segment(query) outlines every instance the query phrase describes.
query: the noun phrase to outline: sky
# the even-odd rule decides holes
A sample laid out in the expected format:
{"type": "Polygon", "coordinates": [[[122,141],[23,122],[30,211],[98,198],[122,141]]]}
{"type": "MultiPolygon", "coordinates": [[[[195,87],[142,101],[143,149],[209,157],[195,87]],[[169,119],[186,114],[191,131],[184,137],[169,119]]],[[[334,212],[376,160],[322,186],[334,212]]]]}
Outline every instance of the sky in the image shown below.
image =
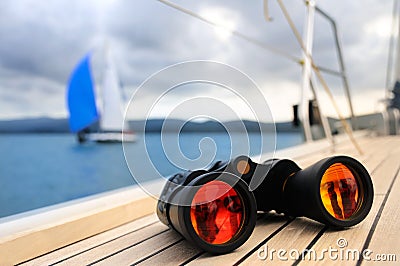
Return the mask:
{"type": "MultiPolygon", "coordinates": [[[[59,0],[53,1],[5,0],[0,2],[0,119],[13,119],[44,116],[49,117],[68,117],[65,97],[67,84],[72,70],[82,57],[90,51],[92,55],[93,74],[97,85],[102,83],[102,56],[107,46],[122,84],[125,100],[134,97],[128,119],[144,119],[150,117],[168,117],[188,119],[188,110],[199,110],[199,117],[209,117],[221,109],[221,115],[217,118],[223,120],[255,118],[244,100],[256,94],[251,90],[241,89],[243,98],[226,89],[210,84],[183,86],[168,94],[162,94],[167,89],[161,84],[154,86],[142,86],[147,79],[157,77],[156,73],[172,65],[195,60],[211,60],[238,70],[256,84],[267,103],[266,113],[270,112],[274,121],[287,121],[292,119],[292,106],[300,101],[302,69],[300,65],[286,58],[233,35],[228,31],[213,27],[200,20],[176,10],[156,0],[59,0]],[[151,113],[142,111],[147,108],[146,99],[159,99],[151,113]],[[207,97],[212,98],[213,105],[208,105],[207,97]],[[186,108],[179,108],[186,104],[186,108]],[[207,113],[208,108],[213,110],[207,113]]],[[[392,1],[367,0],[363,1],[338,0],[334,1],[318,0],[317,5],[335,19],[338,27],[355,113],[364,114],[378,111],[385,94],[389,41],[392,31],[392,1]]],[[[302,58],[301,50],[276,1],[269,0],[268,8],[271,21],[267,22],[264,17],[262,1],[221,0],[217,1],[173,0],[177,4],[219,24],[248,36],[263,44],[278,48],[297,58],[302,58]]],[[[317,65],[336,70],[339,68],[331,27],[321,16],[316,15],[313,51],[313,58],[317,65]]],[[[305,18],[305,3],[300,0],[283,0],[297,28],[302,35],[305,18]]],[[[324,75],[344,115],[350,115],[341,80],[328,74],[324,75]]],[[[321,86],[316,86],[323,113],[336,116],[331,104],[321,86]]],[[[234,87],[244,84],[234,84],[235,76],[230,75],[234,87]]],[[[173,75],[186,75],[182,71],[173,75]]],[[[193,117],[196,112],[190,112],[193,117]]]]}

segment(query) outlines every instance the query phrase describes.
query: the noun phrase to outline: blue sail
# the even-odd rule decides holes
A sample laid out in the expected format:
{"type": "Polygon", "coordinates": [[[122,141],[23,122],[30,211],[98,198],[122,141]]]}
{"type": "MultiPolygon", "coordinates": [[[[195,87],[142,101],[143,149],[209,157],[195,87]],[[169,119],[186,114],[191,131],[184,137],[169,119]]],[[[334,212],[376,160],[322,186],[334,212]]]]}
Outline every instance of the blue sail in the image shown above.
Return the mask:
{"type": "Polygon", "coordinates": [[[87,127],[95,122],[99,120],[99,114],[96,107],[95,94],[93,88],[93,80],[91,75],[90,66],[90,53],[81,60],[72,73],[69,83],[68,88],[67,96],[68,102],[68,106],[70,115],[69,119],[70,123],[70,128],[72,132],[77,132],[87,127]]]}

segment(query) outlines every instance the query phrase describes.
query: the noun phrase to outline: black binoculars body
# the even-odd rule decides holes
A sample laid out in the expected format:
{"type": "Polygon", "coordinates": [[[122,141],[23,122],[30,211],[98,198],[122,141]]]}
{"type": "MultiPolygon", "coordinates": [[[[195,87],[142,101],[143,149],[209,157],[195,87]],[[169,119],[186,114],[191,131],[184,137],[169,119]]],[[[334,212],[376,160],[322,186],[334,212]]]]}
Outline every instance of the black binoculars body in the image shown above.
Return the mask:
{"type": "Polygon", "coordinates": [[[373,187],[371,179],[367,171],[360,162],[350,157],[344,156],[336,156],[323,159],[302,170],[295,162],[285,159],[274,159],[268,160],[261,164],[256,163],[246,156],[240,156],[228,162],[217,162],[208,169],[182,172],[170,177],[163,190],[157,205],[157,214],[161,222],[173,228],[198,247],[208,252],[218,254],[230,252],[244,243],[250,236],[255,226],[257,212],[267,212],[272,210],[294,217],[304,216],[330,226],[339,227],[349,227],[357,224],[365,218],[371,209],[373,198],[373,187]]]}

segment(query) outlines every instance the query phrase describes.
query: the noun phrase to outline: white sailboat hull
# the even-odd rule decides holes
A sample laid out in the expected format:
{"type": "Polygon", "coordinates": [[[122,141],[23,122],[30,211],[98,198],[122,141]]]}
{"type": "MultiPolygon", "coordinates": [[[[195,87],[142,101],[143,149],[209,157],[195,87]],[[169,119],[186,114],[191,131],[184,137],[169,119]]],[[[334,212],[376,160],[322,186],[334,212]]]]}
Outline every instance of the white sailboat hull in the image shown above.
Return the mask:
{"type": "Polygon", "coordinates": [[[92,142],[105,143],[114,143],[131,142],[135,142],[136,140],[136,136],[134,133],[128,132],[130,133],[108,132],[100,132],[98,133],[91,133],[85,134],[86,141],[92,142]]]}

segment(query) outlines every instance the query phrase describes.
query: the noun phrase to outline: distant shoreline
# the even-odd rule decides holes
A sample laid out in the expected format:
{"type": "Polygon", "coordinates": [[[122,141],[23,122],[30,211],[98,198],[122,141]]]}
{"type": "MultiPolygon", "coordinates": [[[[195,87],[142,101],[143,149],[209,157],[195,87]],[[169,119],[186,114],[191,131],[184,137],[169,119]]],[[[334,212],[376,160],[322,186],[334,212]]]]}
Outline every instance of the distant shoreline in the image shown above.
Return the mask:
{"type": "MultiPolygon", "coordinates": [[[[298,133],[300,132],[300,128],[293,127],[292,122],[279,122],[274,125],[271,123],[259,123],[255,121],[244,120],[242,121],[227,121],[222,124],[214,121],[196,122],[173,119],[163,120],[165,119],[150,119],[148,120],[135,120],[129,121],[130,128],[137,132],[143,132],[146,123],[145,131],[148,132],[171,132],[175,132],[179,131],[184,132],[243,132],[243,131],[250,132],[273,132],[275,128],[277,132],[289,132],[298,133]]],[[[55,119],[57,118],[40,117],[38,118],[33,118],[9,120],[0,120],[0,134],[10,133],[14,134],[23,133],[70,133],[68,119],[64,118],[55,119]]],[[[97,124],[92,127],[96,128],[97,124]]]]}

